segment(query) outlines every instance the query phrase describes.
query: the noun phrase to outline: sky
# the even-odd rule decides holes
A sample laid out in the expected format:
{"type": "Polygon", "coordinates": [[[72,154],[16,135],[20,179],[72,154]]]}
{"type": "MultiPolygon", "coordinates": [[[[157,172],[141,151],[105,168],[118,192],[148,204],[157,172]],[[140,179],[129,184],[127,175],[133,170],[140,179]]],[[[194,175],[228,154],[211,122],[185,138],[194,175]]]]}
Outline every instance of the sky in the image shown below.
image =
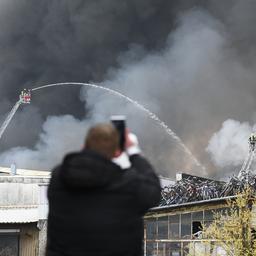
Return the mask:
{"type": "Polygon", "coordinates": [[[0,141],[0,165],[7,166],[14,162],[21,168],[49,170],[59,163],[67,152],[82,149],[87,128],[98,122],[108,122],[111,114],[125,114],[127,118],[127,126],[138,135],[142,149],[161,175],[174,177],[176,172],[184,172],[223,179],[238,172],[248,152],[248,137],[254,130],[256,118],[255,108],[256,82],[256,32],[255,28],[256,18],[254,14],[256,2],[252,0],[245,1],[239,0],[207,1],[119,0],[81,0],[67,1],[47,0],[38,2],[34,0],[0,0],[0,121],[2,122],[17,100],[20,92],[24,88],[34,88],[41,85],[62,82],[77,82],[94,83],[104,87],[116,90],[133,99],[158,116],[181,140],[205,168],[204,172],[174,139],[156,122],[145,113],[129,102],[103,90],[82,86],[58,86],[35,91],[30,105],[21,105],[0,141]]]}

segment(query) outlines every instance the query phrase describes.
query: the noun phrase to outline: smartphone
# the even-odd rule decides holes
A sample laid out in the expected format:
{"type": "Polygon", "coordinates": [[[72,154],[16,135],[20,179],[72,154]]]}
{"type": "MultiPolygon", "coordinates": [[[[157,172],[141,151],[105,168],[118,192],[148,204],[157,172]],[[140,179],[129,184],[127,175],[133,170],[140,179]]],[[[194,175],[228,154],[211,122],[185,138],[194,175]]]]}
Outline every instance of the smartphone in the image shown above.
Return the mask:
{"type": "Polygon", "coordinates": [[[124,115],[112,115],[110,119],[111,121],[118,131],[120,136],[120,148],[123,152],[125,148],[125,138],[126,118],[124,115]]]}

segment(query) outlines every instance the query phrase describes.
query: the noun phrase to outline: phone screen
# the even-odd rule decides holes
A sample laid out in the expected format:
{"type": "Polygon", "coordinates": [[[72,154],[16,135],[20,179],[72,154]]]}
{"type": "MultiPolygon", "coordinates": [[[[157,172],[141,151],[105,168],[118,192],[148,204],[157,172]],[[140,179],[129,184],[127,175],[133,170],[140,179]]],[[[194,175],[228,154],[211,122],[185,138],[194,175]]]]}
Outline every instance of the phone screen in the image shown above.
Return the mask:
{"type": "Polygon", "coordinates": [[[119,133],[120,137],[120,149],[123,151],[125,147],[125,116],[111,116],[111,120],[114,126],[115,126],[119,133]]]}

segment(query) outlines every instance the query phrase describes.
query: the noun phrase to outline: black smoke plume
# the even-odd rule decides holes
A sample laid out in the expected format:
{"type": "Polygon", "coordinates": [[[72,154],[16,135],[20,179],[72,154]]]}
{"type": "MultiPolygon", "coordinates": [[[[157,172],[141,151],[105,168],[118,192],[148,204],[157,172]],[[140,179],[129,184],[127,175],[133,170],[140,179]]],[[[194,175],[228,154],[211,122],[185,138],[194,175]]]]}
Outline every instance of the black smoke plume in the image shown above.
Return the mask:
{"type": "MultiPolygon", "coordinates": [[[[21,89],[49,83],[72,81],[85,82],[94,82],[118,90],[140,102],[157,114],[177,133],[188,147],[207,167],[209,176],[219,175],[214,165],[205,149],[214,157],[216,152],[209,149],[208,143],[214,133],[218,131],[226,119],[232,119],[253,124],[255,120],[255,50],[256,32],[254,26],[256,19],[254,12],[256,3],[252,1],[192,1],[134,0],[64,1],[5,0],[0,3],[0,66],[0,88],[1,94],[0,113],[2,121],[15,102],[21,89]]],[[[185,169],[200,173],[188,157],[170,137],[156,124],[140,113],[131,105],[99,91],[83,88],[80,95],[80,87],[62,87],[43,90],[33,95],[31,106],[23,106],[16,115],[1,141],[1,161],[3,165],[15,161],[22,167],[48,169],[58,162],[65,152],[81,147],[84,134],[88,125],[99,120],[107,120],[108,116],[117,109],[128,116],[129,122],[141,139],[141,143],[146,153],[158,167],[160,173],[171,176],[178,170],[185,169]]],[[[228,167],[227,172],[233,171],[228,167]]]]}

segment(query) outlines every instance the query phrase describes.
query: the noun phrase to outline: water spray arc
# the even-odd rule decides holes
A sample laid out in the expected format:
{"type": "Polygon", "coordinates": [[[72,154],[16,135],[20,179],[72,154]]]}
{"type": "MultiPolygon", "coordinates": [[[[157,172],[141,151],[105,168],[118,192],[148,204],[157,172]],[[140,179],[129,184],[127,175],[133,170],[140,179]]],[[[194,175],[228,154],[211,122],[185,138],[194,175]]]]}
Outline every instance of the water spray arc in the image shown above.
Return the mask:
{"type": "Polygon", "coordinates": [[[89,83],[73,82],[64,82],[62,83],[57,83],[49,84],[41,86],[34,88],[31,89],[31,91],[35,91],[50,87],[58,86],[71,85],[87,86],[107,91],[108,92],[113,95],[115,95],[122,98],[131,103],[144,112],[152,119],[158,123],[161,127],[163,127],[167,134],[171,136],[179,145],[188,156],[192,159],[196,166],[200,167],[203,171],[205,171],[205,167],[198,161],[192,153],[185,145],[179,137],[161,120],[159,118],[157,115],[150,111],[142,105],[136,101],[115,90],[98,85],[89,83]]]}
{"type": "Polygon", "coordinates": [[[0,129],[0,140],[4,132],[8,126],[13,117],[21,104],[21,103],[20,99],[19,101],[17,101],[7,116],[5,120],[0,129]]]}
{"type": "Polygon", "coordinates": [[[37,91],[45,88],[57,86],[71,85],[88,86],[94,88],[100,89],[108,92],[113,95],[115,95],[122,98],[131,103],[144,112],[152,119],[158,123],[161,127],[163,127],[167,134],[171,136],[178,144],[188,156],[192,159],[196,166],[200,167],[203,171],[205,171],[205,167],[196,159],[192,153],[185,145],[179,137],[155,114],[136,101],[115,90],[98,85],[89,83],[73,82],[63,82],[61,83],[57,83],[49,84],[30,89],[25,89],[21,92],[19,100],[16,103],[8,115],[4,122],[0,128],[0,139],[8,126],[19,107],[22,103],[26,104],[30,103],[31,99],[31,91],[37,91]]]}

